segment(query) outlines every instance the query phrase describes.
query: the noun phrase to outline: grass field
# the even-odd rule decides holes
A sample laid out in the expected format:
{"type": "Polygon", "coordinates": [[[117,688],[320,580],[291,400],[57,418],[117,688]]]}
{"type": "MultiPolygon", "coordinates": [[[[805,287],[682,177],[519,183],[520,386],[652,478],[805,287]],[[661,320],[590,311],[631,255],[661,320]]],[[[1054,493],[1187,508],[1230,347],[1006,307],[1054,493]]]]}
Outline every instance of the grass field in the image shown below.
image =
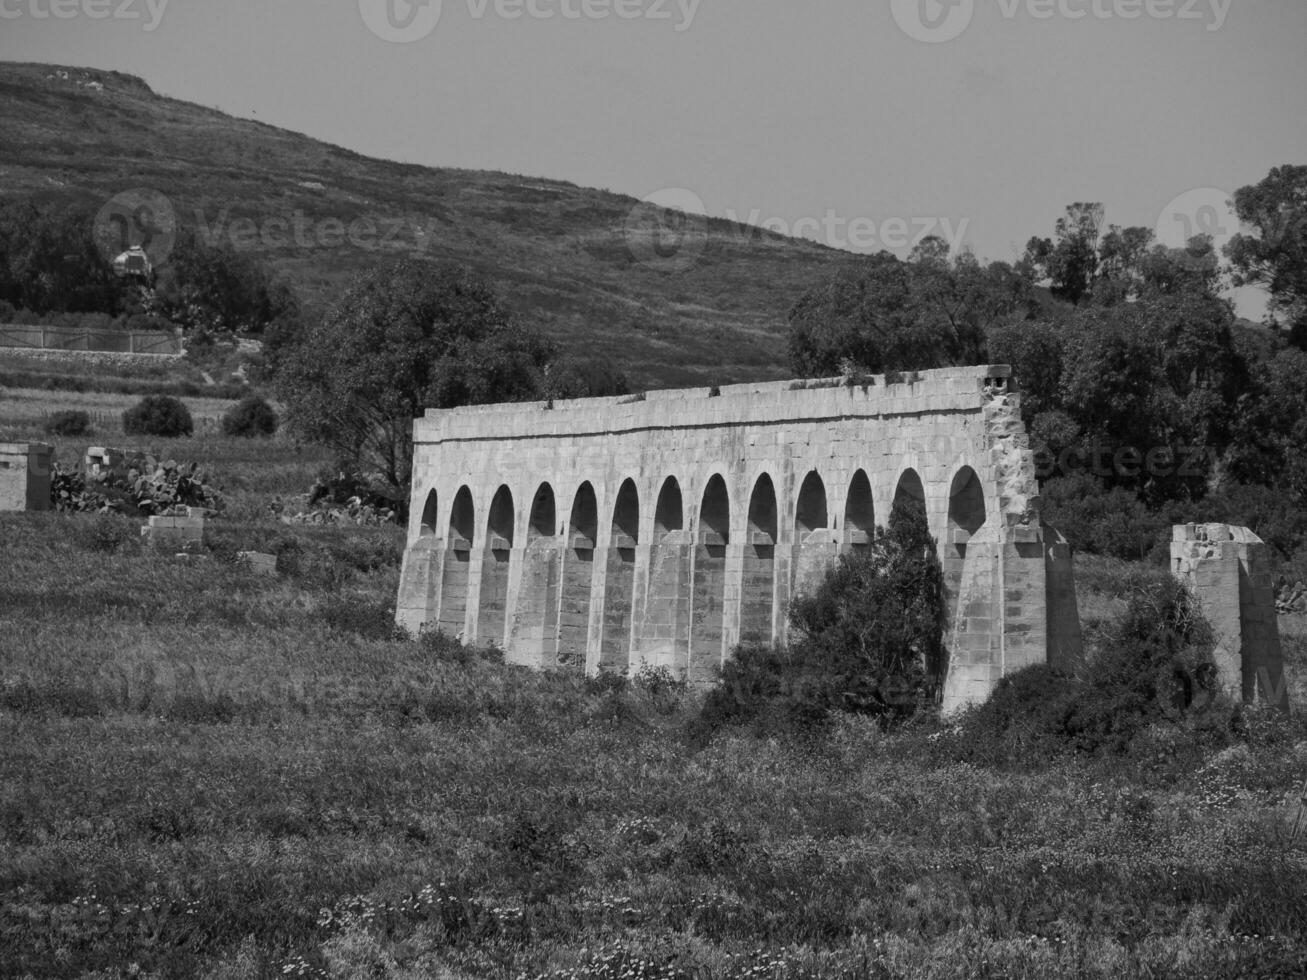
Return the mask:
{"type": "MultiPolygon", "coordinates": [[[[793,743],[726,731],[705,742],[687,735],[695,697],[653,675],[631,684],[525,672],[434,642],[396,638],[390,626],[402,544],[401,530],[289,528],[264,515],[271,496],[302,492],[324,459],[282,441],[249,443],[210,437],[153,447],[211,468],[232,504],[212,526],[213,557],[183,561],[142,551],[134,523],[110,517],[0,515],[0,977],[604,977],[1294,977],[1307,961],[1307,863],[1304,840],[1289,841],[1307,761],[1307,728],[1259,715],[1243,741],[1158,728],[1128,756],[987,768],[961,762],[954,730],[928,723],[889,736],[857,719],[793,743]],[[261,579],[226,558],[247,546],[278,552],[283,575],[261,579]]],[[[1086,625],[1095,637],[1145,569],[1084,560],[1078,566],[1086,625]]],[[[0,402],[10,436],[39,436],[21,391],[0,402]]],[[[1296,685],[1307,672],[1307,629],[1285,620],[1296,685]]],[[[58,447],[71,460],[97,437],[58,447]]]]}

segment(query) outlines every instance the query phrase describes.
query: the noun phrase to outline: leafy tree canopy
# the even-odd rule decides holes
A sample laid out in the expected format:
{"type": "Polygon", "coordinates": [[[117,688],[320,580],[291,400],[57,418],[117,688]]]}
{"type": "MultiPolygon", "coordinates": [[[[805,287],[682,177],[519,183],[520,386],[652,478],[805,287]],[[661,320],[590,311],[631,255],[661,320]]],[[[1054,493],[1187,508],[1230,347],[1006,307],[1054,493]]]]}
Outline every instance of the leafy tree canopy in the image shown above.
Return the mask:
{"type": "Polygon", "coordinates": [[[411,478],[413,420],[429,409],[544,397],[544,369],[555,352],[543,338],[519,325],[484,280],[464,268],[409,259],[361,274],[324,319],[300,333],[279,356],[278,386],[291,426],[307,437],[333,448],[342,460],[379,475],[402,496],[411,478]]]}

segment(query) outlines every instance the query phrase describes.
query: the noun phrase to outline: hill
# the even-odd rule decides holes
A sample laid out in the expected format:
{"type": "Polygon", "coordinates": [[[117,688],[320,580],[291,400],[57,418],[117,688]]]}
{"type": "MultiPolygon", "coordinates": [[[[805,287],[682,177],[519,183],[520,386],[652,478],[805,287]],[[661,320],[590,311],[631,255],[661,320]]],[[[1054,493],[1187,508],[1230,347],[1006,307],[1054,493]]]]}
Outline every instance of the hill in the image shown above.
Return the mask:
{"type": "Polygon", "coordinates": [[[146,188],[167,196],[181,222],[228,241],[235,239],[288,278],[312,312],[326,308],[356,271],[406,252],[462,262],[487,275],[514,308],[571,352],[612,362],[637,385],[650,387],[776,378],[787,375],[784,332],[786,312],[806,287],[828,276],[853,256],[809,242],[714,218],[694,244],[703,250],[688,268],[670,270],[635,255],[627,222],[639,202],[629,197],[559,182],[501,173],[423,167],[374,159],[299,134],[156,94],[143,80],[116,72],[5,62],[0,71],[0,194],[72,194],[100,204],[123,191],[146,188]],[[340,243],[338,231],[358,219],[371,219],[379,229],[374,241],[340,243]],[[250,230],[275,230],[268,242],[250,230]],[[307,233],[279,230],[299,224],[307,233]]]}

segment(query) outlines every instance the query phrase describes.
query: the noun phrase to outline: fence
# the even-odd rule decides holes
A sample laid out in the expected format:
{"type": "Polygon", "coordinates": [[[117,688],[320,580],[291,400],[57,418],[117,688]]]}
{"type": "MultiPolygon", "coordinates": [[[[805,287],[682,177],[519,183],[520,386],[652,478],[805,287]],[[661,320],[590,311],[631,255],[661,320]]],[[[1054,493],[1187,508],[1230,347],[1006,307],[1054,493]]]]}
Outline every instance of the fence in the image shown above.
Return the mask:
{"type": "Polygon", "coordinates": [[[91,330],[74,327],[0,324],[0,347],[23,349],[163,355],[177,356],[182,353],[182,341],[179,333],[108,330],[91,330]]]}

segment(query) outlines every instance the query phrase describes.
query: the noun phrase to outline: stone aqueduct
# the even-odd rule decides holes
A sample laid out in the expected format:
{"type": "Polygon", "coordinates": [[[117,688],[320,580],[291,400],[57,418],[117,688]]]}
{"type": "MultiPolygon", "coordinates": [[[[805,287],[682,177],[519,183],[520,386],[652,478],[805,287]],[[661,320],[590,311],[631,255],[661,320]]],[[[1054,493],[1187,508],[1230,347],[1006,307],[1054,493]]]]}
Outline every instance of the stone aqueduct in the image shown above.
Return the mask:
{"type": "Polygon", "coordinates": [[[950,614],[944,688],[945,711],[985,698],[1001,676],[1033,663],[1068,666],[1082,655],[1068,546],[1040,517],[1033,461],[1007,366],[926,371],[906,379],[778,383],[659,392],[638,396],[430,411],[415,423],[412,513],[396,619],[409,630],[432,629],[505,648],[510,662],[540,667],[627,671],[645,665],[664,666],[696,683],[709,681],[737,643],[783,638],[791,596],[812,586],[840,552],[865,545],[899,498],[922,503],[944,567],[950,614]]]}

